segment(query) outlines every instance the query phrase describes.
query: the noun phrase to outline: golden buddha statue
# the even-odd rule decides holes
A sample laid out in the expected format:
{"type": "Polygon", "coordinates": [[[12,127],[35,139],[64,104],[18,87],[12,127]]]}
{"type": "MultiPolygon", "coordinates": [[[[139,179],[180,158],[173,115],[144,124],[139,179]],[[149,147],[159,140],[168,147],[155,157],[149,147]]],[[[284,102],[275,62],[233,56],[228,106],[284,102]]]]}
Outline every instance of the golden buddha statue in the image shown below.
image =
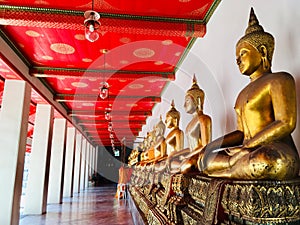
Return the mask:
{"type": "Polygon", "coordinates": [[[197,169],[197,162],[198,156],[203,147],[207,145],[211,140],[212,133],[211,130],[211,118],[207,115],[203,113],[203,109],[204,99],[205,95],[202,89],[199,88],[195,75],[194,74],[192,87],[186,92],[184,107],[186,112],[193,115],[192,119],[187,125],[185,134],[187,135],[188,144],[188,148],[175,152],[171,155],[168,158],[170,165],[170,171],[173,173],[181,172],[182,173],[187,173],[191,171],[197,169]]]}
{"type": "Polygon", "coordinates": [[[152,131],[149,132],[149,141],[147,153],[148,157],[148,161],[149,161],[153,160],[155,156],[154,149],[154,145],[156,141],[155,128],[155,126],[152,131]]]}
{"type": "Polygon", "coordinates": [[[166,156],[166,144],[164,135],[166,126],[165,125],[163,121],[162,122],[162,118],[160,115],[160,121],[156,124],[155,129],[155,134],[156,140],[154,144],[154,153],[155,159],[156,161],[166,156]]]}
{"type": "Polygon", "coordinates": [[[143,143],[142,141],[141,146],[140,161],[136,164],[136,168],[138,169],[144,166],[145,164],[145,162],[148,158],[147,152],[148,146],[148,142],[149,132],[147,132],[147,136],[145,137],[144,138],[143,143]]]}
{"type": "Polygon", "coordinates": [[[203,109],[204,99],[205,95],[203,90],[199,88],[195,75],[194,74],[192,87],[186,92],[184,107],[186,112],[193,115],[192,119],[187,125],[185,134],[187,135],[188,144],[189,148],[178,152],[181,160],[185,159],[180,166],[180,173],[187,173],[198,168],[197,163],[198,155],[204,146],[206,146],[211,140],[212,133],[212,129],[211,118],[207,115],[203,113],[203,109]]]}
{"type": "Polygon", "coordinates": [[[183,149],[184,143],[184,135],[183,131],[179,128],[180,114],[180,112],[176,110],[174,100],[172,100],[171,107],[171,108],[166,114],[166,119],[165,124],[166,122],[166,127],[170,129],[169,133],[168,134],[165,139],[166,145],[166,156],[167,154],[166,160],[163,166],[164,167],[158,167],[154,168],[157,170],[167,169],[171,172],[173,167],[179,166],[178,162],[176,161],[172,162],[173,155],[176,155],[177,152],[183,149]]]}
{"type": "Polygon", "coordinates": [[[213,141],[204,147],[204,154],[200,153],[198,163],[200,170],[209,176],[248,180],[259,179],[284,180],[294,178],[298,175],[300,165],[299,156],[291,135],[296,125],[296,99],[295,82],[292,76],[285,72],[272,73],[271,69],[271,65],[274,48],[274,39],[272,35],[264,31],[257,19],[253,9],[251,9],[249,23],[246,33],[238,42],[236,46],[236,59],[240,72],[245,75],[250,77],[250,82],[239,94],[235,104],[235,109],[237,117],[237,130],[213,141]]]}
{"type": "Polygon", "coordinates": [[[160,121],[155,125],[154,129],[155,143],[153,143],[153,148],[154,158],[151,160],[149,160],[148,165],[149,163],[151,168],[152,167],[157,163],[164,159],[166,156],[166,144],[164,136],[165,131],[165,127],[166,127],[163,121],[162,122],[162,118],[160,115],[160,121]]]}
{"type": "Polygon", "coordinates": [[[132,166],[132,167],[136,167],[139,163],[141,160],[141,156],[142,158],[141,154],[143,149],[143,142],[140,142],[137,146],[133,151],[135,152],[131,154],[134,154],[132,155],[128,164],[132,166]]]}
{"type": "Polygon", "coordinates": [[[140,146],[138,146],[134,149],[133,149],[128,157],[128,165],[129,167],[133,167],[135,165],[139,162],[139,157],[140,153],[139,148],[140,150],[140,146]]]}
{"type": "Polygon", "coordinates": [[[128,164],[129,166],[133,166],[135,164],[134,161],[136,157],[135,158],[136,154],[136,149],[133,149],[129,155],[128,158],[128,164]]]}
{"type": "Polygon", "coordinates": [[[154,145],[156,141],[155,129],[151,130],[153,131],[148,132],[146,137],[144,140],[144,150],[141,154],[141,160],[137,167],[138,168],[143,170],[147,168],[147,165],[153,161],[155,157],[154,146],[154,145]]]}

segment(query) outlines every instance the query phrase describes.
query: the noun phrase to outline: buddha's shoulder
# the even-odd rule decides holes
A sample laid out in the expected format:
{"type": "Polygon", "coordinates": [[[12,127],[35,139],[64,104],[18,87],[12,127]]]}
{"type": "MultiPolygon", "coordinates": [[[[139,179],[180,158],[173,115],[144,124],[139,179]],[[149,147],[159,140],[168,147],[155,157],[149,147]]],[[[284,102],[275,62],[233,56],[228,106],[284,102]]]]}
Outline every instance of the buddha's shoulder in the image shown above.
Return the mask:
{"type": "Polygon", "coordinates": [[[199,116],[198,119],[200,122],[206,121],[210,121],[211,119],[211,117],[210,116],[206,114],[203,114],[199,116]]]}
{"type": "Polygon", "coordinates": [[[168,137],[172,137],[176,135],[182,133],[180,132],[184,132],[178,127],[170,131],[166,138],[167,140],[168,137]]]}
{"type": "Polygon", "coordinates": [[[286,72],[274,72],[276,73],[271,73],[266,76],[266,80],[281,82],[293,82],[294,80],[293,76],[290,73],[286,72]]]}

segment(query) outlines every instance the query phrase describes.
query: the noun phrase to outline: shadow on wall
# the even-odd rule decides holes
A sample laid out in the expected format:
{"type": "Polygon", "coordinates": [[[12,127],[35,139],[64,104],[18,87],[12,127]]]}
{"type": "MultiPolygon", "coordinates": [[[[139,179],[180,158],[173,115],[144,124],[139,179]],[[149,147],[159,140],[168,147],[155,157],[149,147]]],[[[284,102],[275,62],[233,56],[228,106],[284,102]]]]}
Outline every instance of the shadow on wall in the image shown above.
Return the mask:
{"type": "Polygon", "coordinates": [[[118,182],[118,170],[120,166],[121,163],[120,162],[113,154],[111,148],[107,148],[103,147],[99,149],[98,158],[98,165],[97,172],[103,180],[108,181],[110,181],[116,183],[118,182]]]}
{"type": "MultiPolygon", "coordinates": [[[[223,75],[219,81],[219,82],[222,89],[223,97],[223,101],[227,101],[228,102],[224,102],[224,107],[225,107],[223,112],[218,115],[222,115],[222,119],[220,119],[221,123],[221,128],[223,132],[221,135],[231,132],[237,129],[237,122],[236,113],[234,107],[236,99],[237,94],[238,96],[238,92],[236,89],[233,84],[233,82],[228,82],[228,77],[226,77],[226,79],[223,75]]],[[[229,78],[230,79],[234,79],[236,75],[237,76],[244,77],[240,74],[231,74],[229,78]]],[[[232,72],[231,71],[225,69],[224,73],[226,74],[230,74],[232,72]]],[[[240,89],[244,87],[244,84],[240,84],[239,89],[240,87],[240,89]]]]}
{"type": "Polygon", "coordinates": [[[126,148],[124,153],[126,154],[124,155],[123,156],[123,152],[120,148],[120,155],[115,157],[111,147],[107,146],[108,147],[103,147],[99,148],[98,158],[97,179],[100,179],[99,184],[104,183],[102,184],[111,183],[118,183],[119,177],[119,168],[120,168],[122,164],[122,160],[125,160],[125,165],[127,165],[127,160],[131,150],[130,148],[126,148]]]}

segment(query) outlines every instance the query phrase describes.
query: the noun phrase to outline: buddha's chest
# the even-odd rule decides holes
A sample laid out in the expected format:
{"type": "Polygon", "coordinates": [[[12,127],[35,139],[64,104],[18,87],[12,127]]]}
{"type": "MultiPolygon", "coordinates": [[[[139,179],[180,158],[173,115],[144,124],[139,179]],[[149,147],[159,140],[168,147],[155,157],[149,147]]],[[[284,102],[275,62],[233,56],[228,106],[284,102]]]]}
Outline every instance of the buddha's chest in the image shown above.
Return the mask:
{"type": "Polygon", "coordinates": [[[262,84],[258,85],[248,85],[239,95],[236,102],[235,109],[239,115],[244,114],[245,116],[249,116],[253,113],[258,113],[263,114],[264,112],[268,112],[273,109],[272,108],[272,98],[270,92],[270,88],[268,84],[262,84]]]}
{"type": "Polygon", "coordinates": [[[187,125],[186,130],[187,138],[190,139],[194,139],[199,140],[197,139],[201,138],[200,124],[198,119],[195,119],[193,120],[187,125]]]}

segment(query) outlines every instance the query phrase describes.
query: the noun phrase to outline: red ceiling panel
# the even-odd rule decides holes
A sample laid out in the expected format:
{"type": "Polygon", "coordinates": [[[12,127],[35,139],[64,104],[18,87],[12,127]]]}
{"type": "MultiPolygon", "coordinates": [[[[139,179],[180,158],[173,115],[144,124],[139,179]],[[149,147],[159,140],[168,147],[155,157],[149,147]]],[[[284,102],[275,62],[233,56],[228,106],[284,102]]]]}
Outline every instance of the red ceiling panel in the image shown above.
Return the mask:
{"type": "MultiPolygon", "coordinates": [[[[147,1],[133,0],[129,1],[123,0],[94,0],[94,10],[100,12],[104,13],[117,14],[126,14],[138,16],[154,16],[174,18],[198,19],[204,19],[207,13],[215,2],[214,0],[180,0],[176,1],[172,0],[164,0],[164,2],[152,0],[153,1],[147,1]]],[[[8,5],[25,6],[31,7],[52,8],[70,10],[75,10],[84,11],[88,10],[92,8],[92,1],[88,0],[59,1],[55,0],[45,0],[41,1],[31,0],[10,0],[8,5]]]]}
{"type": "Polygon", "coordinates": [[[31,61],[33,65],[42,66],[64,68],[72,68],[105,69],[113,69],[118,70],[122,69],[144,71],[142,70],[153,71],[173,71],[174,67],[177,63],[190,40],[190,38],[181,37],[169,39],[165,37],[146,35],[136,35],[124,34],[106,33],[96,42],[92,43],[86,40],[84,36],[84,28],[82,25],[82,30],[78,31],[62,29],[53,29],[32,27],[12,26],[6,26],[2,29],[13,38],[15,42],[26,57],[31,61]],[[106,63],[102,52],[103,48],[109,51],[106,56],[106,63]]]}
{"type": "Polygon", "coordinates": [[[125,78],[116,80],[114,79],[104,79],[100,77],[98,78],[89,78],[87,79],[83,77],[79,78],[45,78],[46,82],[50,84],[52,89],[59,94],[64,94],[75,95],[74,97],[75,99],[77,94],[80,101],[80,96],[84,94],[89,95],[93,95],[96,99],[99,93],[100,82],[106,81],[109,85],[109,95],[116,96],[120,94],[130,96],[150,96],[148,95],[160,96],[162,90],[166,83],[166,81],[156,77],[147,75],[148,79],[142,79],[130,80],[125,78]]]}
{"type": "MultiPolygon", "coordinates": [[[[11,0],[0,6],[0,35],[12,48],[28,67],[31,78],[41,81],[54,95],[47,97],[47,101],[40,97],[37,92],[32,91],[32,105],[30,113],[30,123],[28,135],[32,135],[36,104],[55,101],[61,105],[63,109],[55,110],[55,116],[60,118],[63,114],[71,117],[70,122],[84,133],[93,143],[107,145],[111,145],[111,139],[108,130],[108,122],[105,117],[105,112],[110,111],[114,130],[114,143],[120,146],[120,140],[124,137],[133,140],[138,134],[152,110],[155,104],[160,102],[160,96],[167,83],[175,79],[176,70],[184,59],[196,37],[203,37],[206,32],[206,24],[221,0],[164,0],[164,4],[156,0],[133,0],[129,1],[121,0],[83,0],[67,1],[45,0],[11,0]],[[98,31],[100,35],[99,39],[92,43],[85,39],[84,32],[84,12],[92,8],[101,14],[100,21],[101,25],[98,31]],[[99,89],[102,81],[109,83],[109,98],[103,101],[99,96],[99,89]]],[[[11,69],[14,62],[7,62],[0,53],[0,74],[3,79],[0,82],[0,97],[5,79],[21,79],[18,75],[18,71],[11,69]]]]}

